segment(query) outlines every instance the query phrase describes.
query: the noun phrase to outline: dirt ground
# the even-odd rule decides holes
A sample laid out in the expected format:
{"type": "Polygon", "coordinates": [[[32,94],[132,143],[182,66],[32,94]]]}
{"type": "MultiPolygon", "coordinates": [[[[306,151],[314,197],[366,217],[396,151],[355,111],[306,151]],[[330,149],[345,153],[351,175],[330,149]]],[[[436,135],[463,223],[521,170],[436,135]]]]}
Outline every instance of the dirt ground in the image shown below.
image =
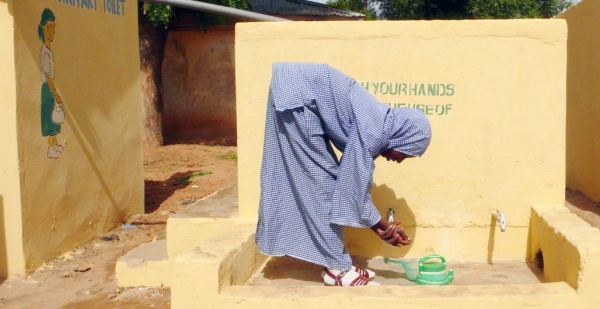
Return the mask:
{"type": "MultiPolygon", "coordinates": [[[[144,156],[145,180],[145,213],[133,216],[126,221],[131,225],[121,225],[99,237],[47,263],[27,277],[18,279],[0,280],[0,308],[29,309],[131,309],[170,309],[170,290],[166,288],[117,288],[114,269],[118,258],[141,244],[165,237],[166,220],[169,215],[186,208],[195,201],[229,185],[237,183],[237,151],[235,147],[195,145],[169,145],[146,150],[144,156]]],[[[579,192],[567,189],[565,194],[567,207],[595,227],[600,228],[600,204],[591,200],[579,192]]]]}
{"type": "Polygon", "coordinates": [[[27,277],[19,279],[0,280],[0,308],[31,309],[108,309],[145,309],[152,308],[165,309],[170,308],[170,290],[166,288],[117,288],[114,269],[118,258],[141,244],[165,237],[166,221],[169,215],[184,209],[196,201],[220,189],[237,182],[237,147],[194,145],[179,144],[145,150],[144,157],[145,189],[145,213],[133,216],[121,225],[99,237],[47,263],[27,277]]]}
{"type": "Polygon", "coordinates": [[[590,224],[590,225],[600,229],[600,201],[594,201],[585,195],[578,191],[567,189],[566,192],[566,200],[565,204],[567,208],[569,208],[572,213],[574,213],[590,224]]]}

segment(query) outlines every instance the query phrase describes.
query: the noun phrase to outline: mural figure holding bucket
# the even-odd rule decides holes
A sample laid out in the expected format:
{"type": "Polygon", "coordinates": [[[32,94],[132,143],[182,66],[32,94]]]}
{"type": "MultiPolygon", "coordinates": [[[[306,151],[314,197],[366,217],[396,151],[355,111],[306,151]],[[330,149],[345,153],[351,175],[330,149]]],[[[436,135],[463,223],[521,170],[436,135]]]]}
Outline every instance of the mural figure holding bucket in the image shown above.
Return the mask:
{"type": "Polygon", "coordinates": [[[47,154],[48,158],[58,158],[61,154],[63,150],[63,146],[58,144],[57,136],[61,131],[61,125],[65,119],[62,99],[57,90],[55,83],[55,70],[52,46],[55,34],[55,25],[56,19],[54,14],[49,8],[43,10],[38,28],[38,36],[42,42],[42,46],[40,52],[40,65],[42,78],[41,101],[41,124],[42,136],[48,136],[48,150],[47,154]]]}

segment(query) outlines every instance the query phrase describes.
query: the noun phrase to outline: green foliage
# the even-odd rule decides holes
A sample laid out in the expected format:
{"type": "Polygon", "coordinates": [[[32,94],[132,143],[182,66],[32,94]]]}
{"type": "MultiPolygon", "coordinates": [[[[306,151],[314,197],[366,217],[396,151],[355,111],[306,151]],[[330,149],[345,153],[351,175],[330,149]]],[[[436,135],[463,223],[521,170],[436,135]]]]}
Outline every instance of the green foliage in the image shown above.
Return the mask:
{"type": "Polygon", "coordinates": [[[171,20],[174,15],[171,6],[162,4],[144,2],[142,11],[144,15],[146,15],[147,19],[156,27],[162,27],[167,28],[167,27],[171,20]]]}
{"type": "Polygon", "coordinates": [[[572,2],[568,0],[380,0],[381,17],[385,19],[479,19],[493,18],[498,19],[523,18],[551,18],[571,6],[572,2]]]}
{"type": "MultiPolygon", "coordinates": [[[[174,9],[171,6],[163,4],[144,2],[142,12],[155,27],[162,27],[167,28],[168,26],[175,17],[174,9]]],[[[200,19],[200,24],[204,25],[221,24],[225,24],[229,22],[228,18],[223,16],[202,12],[198,12],[200,19]]],[[[203,0],[202,2],[210,3],[245,10],[249,10],[248,0],[203,0]]]]}
{"type": "Polygon", "coordinates": [[[220,4],[215,2],[222,2],[221,5],[225,5],[230,7],[239,9],[248,10],[249,8],[248,0],[232,0],[220,1],[216,1],[214,2],[209,0],[204,2],[212,2],[216,4],[220,4]]]}
{"type": "Polygon", "coordinates": [[[383,0],[381,3],[381,14],[383,18],[388,19],[454,19],[466,16],[467,2],[470,0],[387,0],[383,0]]]}
{"type": "Polygon", "coordinates": [[[180,178],[176,179],[176,183],[180,185],[187,185],[191,184],[191,179],[198,177],[212,174],[212,172],[211,171],[208,171],[204,172],[195,172],[187,176],[180,178]]]}
{"type": "Polygon", "coordinates": [[[381,1],[378,0],[331,0],[327,2],[327,5],[340,9],[353,11],[358,12],[365,15],[365,20],[373,20],[378,19],[377,13],[374,8],[377,3],[381,1]]]}
{"type": "MultiPolygon", "coordinates": [[[[232,23],[232,19],[226,16],[210,13],[199,11],[195,12],[196,17],[195,21],[197,27],[206,27],[214,25],[224,25],[232,23]]],[[[233,8],[245,10],[249,10],[248,0],[205,0],[201,1],[204,2],[233,8]]]]}
{"type": "Polygon", "coordinates": [[[215,156],[220,159],[227,159],[237,161],[237,154],[234,152],[231,151],[225,154],[215,156]]]}
{"type": "Polygon", "coordinates": [[[527,1],[519,0],[469,0],[469,6],[470,14],[476,18],[499,18],[503,19],[514,18],[551,18],[572,5],[571,1],[551,0],[539,0],[535,1],[531,0],[527,1]]]}
{"type": "MultiPolygon", "coordinates": [[[[405,19],[485,19],[494,18],[498,19],[521,18],[550,18],[570,7],[573,3],[569,0],[329,0],[327,4],[336,8],[354,11],[364,14],[367,20],[382,19],[400,20],[405,19]]],[[[143,13],[154,26],[166,28],[175,16],[172,8],[168,5],[143,2],[143,13]]],[[[199,26],[206,26],[218,24],[227,24],[231,22],[227,17],[198,11],[198,20],[199,26]]],[[[250,8],[247,0],[204,0],[204,2],[246,10],[250,8]]]]}

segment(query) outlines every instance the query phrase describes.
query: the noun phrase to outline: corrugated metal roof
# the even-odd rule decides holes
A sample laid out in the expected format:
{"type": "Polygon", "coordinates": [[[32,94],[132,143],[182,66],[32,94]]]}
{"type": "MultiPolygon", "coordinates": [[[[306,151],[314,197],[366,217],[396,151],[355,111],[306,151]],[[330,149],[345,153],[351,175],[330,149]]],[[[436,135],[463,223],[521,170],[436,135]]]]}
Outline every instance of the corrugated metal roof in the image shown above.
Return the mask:
{"type": "Polygon", "coordinates": [[[305,15],[328,16],[334,15],[346,17],[364,17],[364,15],[353,11],[343,10],[339,9],[323,4],[305,0],[249,0],[250,11],[270,15],[305,15]]]}

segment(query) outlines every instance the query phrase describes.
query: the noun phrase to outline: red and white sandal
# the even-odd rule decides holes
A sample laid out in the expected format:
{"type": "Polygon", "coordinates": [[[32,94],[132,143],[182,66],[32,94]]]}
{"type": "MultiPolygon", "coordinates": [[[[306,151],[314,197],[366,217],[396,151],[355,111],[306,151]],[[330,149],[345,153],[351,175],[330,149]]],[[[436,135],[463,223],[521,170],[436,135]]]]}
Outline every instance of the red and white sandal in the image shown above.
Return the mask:
{"type": "Polygon", "coordinates": [[[367,269],[363,269],[358,267],[352,266],[352,270],[356,272],[360,275],[365,277],[371,280],[376,276],[376,273],[373,271],[367,269]]]}
{"type": "Polygon", "coordinates": [[[323,280],[325,285],[332,286],[370,286],[379,285],[378,283],[374,282],[352,270],[348,271],[340,271],[330,270],[325,267],[323,280]]]}
{"type": "MultiPolygon", "coordinates": [[[[370,280],[373,280],[376,275],[377,274],[373,271],[372,270],[359,268],[360,267],[351,266],[351,271],[353,271],[357,273],[361,276],[365,277],[370,280]]],[[[324,269],[321,273],[321,277],[324,278],[325,274],[325,272],[327,269],[325,266],[324,269]]]]}

